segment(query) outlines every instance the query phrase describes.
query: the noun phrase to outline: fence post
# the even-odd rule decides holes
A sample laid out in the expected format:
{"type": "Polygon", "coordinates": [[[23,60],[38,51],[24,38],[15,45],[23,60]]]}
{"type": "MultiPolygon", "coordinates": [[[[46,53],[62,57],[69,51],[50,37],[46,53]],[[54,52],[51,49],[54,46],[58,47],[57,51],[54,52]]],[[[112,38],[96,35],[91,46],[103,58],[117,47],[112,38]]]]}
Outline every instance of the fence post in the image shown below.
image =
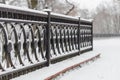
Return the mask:
{"type": "Polygon", "coordinates": [[[46,54],[47,64],[45,65],[49,66],[50,64],[50,21],[51,13],[50,15],[51,11],[46,9],[46,11],[48,14],[47,20],[46,31],[46,41],[45,39],[46,43],[46,54]]]}
{"type": "Polygon", "coordinates": [[[78,27],[77,36],[78,38],[77,37],[78,42],[78,46],[79,54],[80,56],[80,16],[78,22],[78,27]]]}

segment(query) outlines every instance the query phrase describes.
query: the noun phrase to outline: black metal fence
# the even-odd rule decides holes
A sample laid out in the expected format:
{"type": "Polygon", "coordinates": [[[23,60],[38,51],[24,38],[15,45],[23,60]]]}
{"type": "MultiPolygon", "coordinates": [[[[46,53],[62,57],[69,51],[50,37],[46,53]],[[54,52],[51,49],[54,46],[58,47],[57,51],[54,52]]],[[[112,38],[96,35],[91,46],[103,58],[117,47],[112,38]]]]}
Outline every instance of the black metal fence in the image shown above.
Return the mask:
{"type": "MultiPolygon", "coordinates": [[[[8,70],[10,69],[10,72],[14,70],[14,74],[16,74],[15,71],[20,73],[20,71],[24,74],[25,69],[31,68],[33,69],[36,67],[45,66],[49,66],[50,63],[53,63],[60,60],[66,59],[66,58],[81,54],[81,53],[92,50],[93,48],[93,30],[92,21],[85,20],[78,18],[71,17],[69,16],[61,15],[49,12],[42,12],[34,10],[17,8],[11,7],[12,6],[4,7],[0,6],[0,75],[2,80],[6,79],[5,73],[3,72],[8,71],[8,77],[8,78],[12,78],[9,75],[11,75],[8,70]]],[[[30,70],[26,71],[29,72],[29,71],[30,70]]]]}

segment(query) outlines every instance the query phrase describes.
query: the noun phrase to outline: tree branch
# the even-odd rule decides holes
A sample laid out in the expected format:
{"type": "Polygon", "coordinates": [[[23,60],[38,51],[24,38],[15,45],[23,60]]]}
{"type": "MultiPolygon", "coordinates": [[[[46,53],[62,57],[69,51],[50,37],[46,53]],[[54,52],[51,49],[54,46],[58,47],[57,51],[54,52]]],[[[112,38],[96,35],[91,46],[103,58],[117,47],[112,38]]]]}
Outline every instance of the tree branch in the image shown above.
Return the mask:
{"type": "Polygon", "coordinates": [[[72,6],[66,13],[67,16],[75,7],[75,5],[71,3],[67,0],[66,1],[67,3],[72,6]]]}

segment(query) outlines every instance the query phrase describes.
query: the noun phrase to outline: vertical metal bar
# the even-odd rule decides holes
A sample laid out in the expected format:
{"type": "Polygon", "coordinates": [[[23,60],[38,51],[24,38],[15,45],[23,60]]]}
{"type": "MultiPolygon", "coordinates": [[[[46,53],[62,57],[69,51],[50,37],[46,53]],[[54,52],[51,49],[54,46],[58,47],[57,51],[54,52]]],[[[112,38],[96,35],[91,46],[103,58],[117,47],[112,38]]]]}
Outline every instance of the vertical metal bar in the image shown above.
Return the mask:
{"type": "Polygon", "coordinates": [[[64,43],[65,51],[68,51],[67,44],[66,32],[66,29],[64,25],[64,33],[63,31],[64,35],[64,43]]]}
{"type": "Polygon", "coordinates": [[[93,22],[92,20],[91,29],[91,39],[92,51],[93,49],[93,22]]]}
{"type": "Polygon", "coordinates": [[[63,44],[64,40],[63,42],[63,37],[62,28],[60,28],[60,46],[62,50],[62,52],[66,52],[64,50],[64,45],[63,44]]]}
{"type": "Polygon", "coordinates": [[[72,50],[74,50],[73,38],[73,27],[71,27],[71,33],[70,34],[71,38],[71,42],[72,50]]]}
{"type": "Polygon", "coordinates": [[[47,64],[45,65],[49,66],[50,64],[50,11],[47,11],[48,15],[48,18],[46,28],[46,54],[47,64]]]}
{"type": "Polygon", "coordinates": [[[68,41],[69,51],[71,51],[71,46],[70,35],[70,31],[68,30],[70,30],[68,26],[67,36],[68,34],[68,41]]]}
{"type": "Polygon", "coordinates": [[[83,47],[85,47],[85,26],[83,29],[83,47]]]}
{"type": "MultiPolygon", "coordinates": [[[[39,39],[38,44],[39,49],[38,50],[39,54],[41,51],[41,55],[44,60],[45,58],[43,52],[42,43],[40,30],[38,26],[37,25],[39,39]]],[[[41,29],[41,31],[42,31],[42,30],[41,29]]]]}
{"type": "Polygon", "coordinates": [[[58,31],[57,32],[58,28],[57,27],[59,26],[56,26],[55,35],[56,33],[56,40],[55,38],[56,42],[56,47],[59,54],[61,54],[59,44],[58,31]]]}
{"type": "Polygon", "coordinates": [[[24,27],[25,25],[24,26],[22,25],[19,26],[22,28],[24,39],[23,45],[24,53],[25,54],[27,55],[27,58],[30,63],[33,63],[30,57],[28,47],[29,49],[29,42],[27,41],[28,37],[26,34],[24,27]]]}
{"type": "Polygon", "coordinates": [[[77,42],[76,37],[76,31],[77,29],[75,27],[74,32],[74,41],[75,49],[77,49],[77,45],[75,44],[77,44],[76,40],[77,42]]]}
{"type": "Polygon", "coordinates": [[[77,37],[78,41],[78,45],[79,55],[80,53],[80,18],[79,16],[78,27],[78,32],[77,30],[78,34],[77,32],[78,39],[77,37]]]}
{"type": "Polygon", "coordinates": [[[87,36],[86,31],[87,29],[85,25],[85,46],[86,48],[86,44],[87,40],[86,42],[87,39],[86,34],[87,36]]]}
{"type": "Polygon", "coordinates": [[[55,42],[53,29],[50,30],[51,34],[51,47],[53,51],[54,55],[57,55],[55,49],[55,42]]]}

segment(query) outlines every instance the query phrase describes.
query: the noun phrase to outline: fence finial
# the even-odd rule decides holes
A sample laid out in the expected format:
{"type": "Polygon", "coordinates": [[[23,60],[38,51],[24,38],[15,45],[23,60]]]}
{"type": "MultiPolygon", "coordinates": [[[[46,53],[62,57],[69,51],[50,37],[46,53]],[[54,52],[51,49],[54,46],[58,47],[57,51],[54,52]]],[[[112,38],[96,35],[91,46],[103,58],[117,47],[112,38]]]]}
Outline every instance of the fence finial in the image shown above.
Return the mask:
{"type": "Polygon", "coordinates": [[[48,5],[45,5],[45,9],[42,10],[45,12],[51,12],[51,9],[49,9],[48,5]]]}

